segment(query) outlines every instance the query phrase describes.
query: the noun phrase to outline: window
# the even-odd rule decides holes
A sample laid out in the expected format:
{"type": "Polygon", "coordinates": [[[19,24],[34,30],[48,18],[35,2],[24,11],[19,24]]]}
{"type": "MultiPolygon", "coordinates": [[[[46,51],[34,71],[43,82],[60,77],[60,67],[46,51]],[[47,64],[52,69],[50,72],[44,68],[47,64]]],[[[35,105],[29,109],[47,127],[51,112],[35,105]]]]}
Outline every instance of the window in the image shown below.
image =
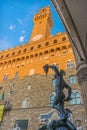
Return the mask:
{"type": "Polygon", "coordinates": [[[77,76],[73,75],[69,77],[70,84],[74,84],[78,81],[76,81],[76,77],[77,76]]]}
{"type": "Polygon", "coordinates": [[[67,69],[74,68],[75,66],[74,61],[72,59],[71,61],[67,61],[66,65],[67,69]]]}
{"type": "Polygon", "coordinates": [[[64,37],[63,36],[62,41],[65,41],[66,39],[66,37],[64,37]]]}
{"type": "Polygon", "coordinates": [[[31,47],[30,50],[33,50],[34,48],[35,47],[31,47]]]}
{"type": "Polygon", "coordinates": [[[75,122],[77,130],[83,130],[82,124],[80,120],[76,120],[75,122]]]}
{"type": "Polygon", "coordinates": [[[67,68],[67,69],[71,68],[71,64],[68,60],[66,64],[67,68]]]}
{"type": "Polygon", "coordinates": [[[15,55],[15,52],[13,52],[12,55],[15,55]]]}
{"type": "Polygon", "coordinates": [[[28,120],[27,119],[25,120],[16,120],[15,123],[14,127],[17,128],[15,127],[19,127],[20,130],[27,130],[28,128],[28,120]]]}
{"type": "Polygon", "coordinates": [[[9,54],[7,54],[6,57],[9,57],[9,54]]]}
{"type": "Polygon", "coordinates": [[[40,43],[37,48],[41,48],[41,47],[40,43]]]}
{"type": "Polygon", "coordinates": [[[82,102],[81,101],[81,97],[80,92],[76,91],[78,92],[72,92],[71,95],[70,99],[71,97],[70,104],[81,104],[82,102]]]}
{"type": "Polygon", "coordinates": [[[2,60],[4,56],[2,54],[1,58],[2,60]]]}
{"type": "Polygon", "coordinates": [[[47,42],[46,41],[45,46],[48,46],[49,44],[49,42],[47,42]]]}
{"type": "Polygon", "coordinates": [[[50,106],[54,105],[53,104],[54,99],[55,97],[55,93],[53,94],[51,94],[50,99],[50,106]]]}
{"type": "Polygon", "coordinates": [[[24,99],[24,101],[22,103],[22,108],[29,108],[29,98],[28,98],[24,99]]]}
{"type": "Polygon", "coordinates": [[[53,43],[57,43],[57,39],[56,38],[53,42],[53,43]]]}
{"type": "Polygon", "coordinates": [[[16,72],[14,78],[15,79],[19,78],[18,77],[18,72],[16,72]]]}
{"type": "Polygon", "coordinates": [[[75,66],[73,59],[71,62],[71,68],[74,68],[75,66]]]}
{"type": "Polygon", "coordinates": [[[25,52],[28,50],[25,48],[24,51],[25,52]]]}
{"type": "Polygon", "coordinates": [[[19,50],[18,53],[19,55],[21,52],[21,50],[19,50]]]}

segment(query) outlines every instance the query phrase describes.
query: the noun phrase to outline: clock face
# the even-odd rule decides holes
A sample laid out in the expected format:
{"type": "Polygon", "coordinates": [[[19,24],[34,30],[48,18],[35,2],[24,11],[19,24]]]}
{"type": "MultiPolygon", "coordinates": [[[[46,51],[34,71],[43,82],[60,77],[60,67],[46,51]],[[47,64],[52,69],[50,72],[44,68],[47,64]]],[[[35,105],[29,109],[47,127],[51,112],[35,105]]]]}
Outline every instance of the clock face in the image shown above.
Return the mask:
{"type": "Polygon", "coordinates": [[[39,34],[35,35],[32,39],[32,41],[36,41],[40,39],[41,39],[42,35],[43,34],[39,34]]]}

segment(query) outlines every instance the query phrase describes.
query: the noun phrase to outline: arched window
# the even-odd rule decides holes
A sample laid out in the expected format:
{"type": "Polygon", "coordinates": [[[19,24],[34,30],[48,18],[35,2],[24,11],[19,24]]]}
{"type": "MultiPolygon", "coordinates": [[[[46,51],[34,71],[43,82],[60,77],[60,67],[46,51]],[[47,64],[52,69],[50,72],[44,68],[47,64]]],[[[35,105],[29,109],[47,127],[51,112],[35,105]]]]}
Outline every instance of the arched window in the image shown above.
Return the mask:
{"type": "Polygon", "coordinates": [[[15,53],[15,52],[13,52],[12,54],[14,57],[15,53]]]}
{"type": "Polygon", "coordinates": [[[54,105],[53,104],[54,99],[55,97],[55,93],[52,93],[50,97],[50,106],[54,105]]]}
{"type": "Polygon", "coordinates": [[[67,69],[71,68],[71,62],[69,61],[67,61],[66,65],[67,69]]]}
{"type": "Polygon", "coordinates": [[[50,56],[53,57],[54,57],[54,49],[51,49],[50,52],[50,56]]]}
{"type": "Polygon", "coordinates": [[[37,48],[41,48],[41,44],[39,44],[37,48]]]}
{"type": "Polygon", "coordinates": [[[21,52],[21,50],[19,50],[18,53],[19,55],[21,52]]]}
{"type": "Polygon", "coordinates": [[[22,103],[22,108],[29,108],[29,98],[25,98],[23,102],[22,103]]]}
{"type": "Polygon", "coordinates": [[[48,46],[49,44],[49,42],[47,42],[46,41],[45,46],[48,46]]]}
{"type": "Polygon", "coordinates": [[[65,41],[66,39],[66,37],[64,37],[63,36],[62,41],[65,41]]]}
{"type": "Polygon", "coordinates": [[[61,53],[61,49],[59,47],[55,49],[56,54],[57,54],[59,57],[61,53]]]}
{"type": "Polygon", "coordinates": [[[57,43],[57,39],[56,38],[53,42],[54,44],[57,43]]]}
{"type": "Polygon", "coordinates": [[[76,91],[78,92],[72,92],[71,95],[70,99],[71,97],[70,104],[81,104],[82,102],[81,101],[81,97],[80,92],[76,91]]]}
{"type": "Polygon", "coordinates": [[[24,51],[25,52],[28,50],[25,48],[24,51]]]}
{"type": "Polygon", "coordinates": [[[35,49],[34,48],[33,45],[30,49],[31,50],[35,49]]]}
{"type": "Polygon", "coordinates": [[[6,57],[9,57],[9,54],[7,54],[6,57]]]}
{"type": "Polygon", "coordinates": [[[5,57],[2,55],[1,58],[2,59],[5,57]]]}
{"type": "Polygon", "coordinates": [[[73,75],[69,77],[70,84],[74,84],[78,81],[76,81],[76,77],[77,76],[73,75]]]}
{"type": "Polygon", "coordinates": [[[62,49],[63,54],[67,53],[67,47],[65,46],[63,46],[62,49]]]}
{"type": "Polygon", "coordinates": [[[75,61],[71,60],[71,68],[74,68],[75,66],[74,62],[75,61]]]}
{"type": "Polygon", "coordinates": [[[35,57],[38,57],[38,54],[36,52],[35,57]]]}

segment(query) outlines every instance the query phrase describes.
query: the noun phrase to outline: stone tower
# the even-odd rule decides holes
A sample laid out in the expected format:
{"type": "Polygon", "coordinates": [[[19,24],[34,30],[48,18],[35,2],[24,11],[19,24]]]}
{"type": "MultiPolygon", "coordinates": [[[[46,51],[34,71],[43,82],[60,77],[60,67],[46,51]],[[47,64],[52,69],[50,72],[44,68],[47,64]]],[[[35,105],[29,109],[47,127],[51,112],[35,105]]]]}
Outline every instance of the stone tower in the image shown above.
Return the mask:
{"type": "Polygon", "coordinates": [[[33,18],[34,25],[34,29],[33,27],[32,34],[30,39],[30,43],[33,42],[37,41],[42,40],[50,36],[50,32],[53,25],[53,22],[50,8],[49,7],[45,7],[47,8],[44,8],[40,10],[39,10],[38,14],[34,15],[34,20],[33,18]]]}

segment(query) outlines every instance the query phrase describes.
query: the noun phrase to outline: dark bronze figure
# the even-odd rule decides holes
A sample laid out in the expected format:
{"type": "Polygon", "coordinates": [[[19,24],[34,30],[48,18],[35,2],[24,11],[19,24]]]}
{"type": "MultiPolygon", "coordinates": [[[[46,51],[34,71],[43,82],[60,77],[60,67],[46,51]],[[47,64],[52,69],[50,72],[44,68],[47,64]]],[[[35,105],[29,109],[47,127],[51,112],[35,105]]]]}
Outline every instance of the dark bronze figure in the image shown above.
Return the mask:
{"type": "Polygon", "coordinates": [[[47,64],[43,67],[46,74],[46,76],[50,67],[54,72],[55,73],[54,76],[54,81],[55,91],[56,95],[54,100],[53,105],[52,107],[56,109],[60,112],[61,112],[64,117],[64,119],[67,118],[67,115],[64,109],[64,101],[69,101],[70,99],[71,92],[71,88],[65,81],[63,77],[63,75],[66,73],[62,70],[59,72],[58,68],[56,66],[52,65],[49,65],[47,64]],[[68,90],[68,96],[69,97],[65,98],[65,95],[63,91],[64,88],[67,88],[68,90]]]}
{"type": "Polygon", "coordinates": [[[46,64],[43,68],[46,74],[46,77],[49,69],[49,68],[53,70],[55,74],[54,73],[54,78],[53,83],[54,81],[55,91],[56,95],[54,100],[53,105],[52,107],[56,109],[58,112],[58,114],[60,118],[59,120],[53,120],[50,122],[46,122],[45,125],[44,125],[38,128],[40,129],[37,130],[76,130],[75,126],[74,126],[68,118],[69,118],[69,116],[70,110],[68,109],[64,109],[64,101],[69,101],[70,99],[71,92],[71,88],[65,81],[63,77],[63,76],[65,73],[63,70],[59,71],[57,67],[53,65],[50,65],[46,64]],[[64,91],[63,93],[64,88],[68,89],[68,95],[69,96],[65,97],[64,91]]]}

